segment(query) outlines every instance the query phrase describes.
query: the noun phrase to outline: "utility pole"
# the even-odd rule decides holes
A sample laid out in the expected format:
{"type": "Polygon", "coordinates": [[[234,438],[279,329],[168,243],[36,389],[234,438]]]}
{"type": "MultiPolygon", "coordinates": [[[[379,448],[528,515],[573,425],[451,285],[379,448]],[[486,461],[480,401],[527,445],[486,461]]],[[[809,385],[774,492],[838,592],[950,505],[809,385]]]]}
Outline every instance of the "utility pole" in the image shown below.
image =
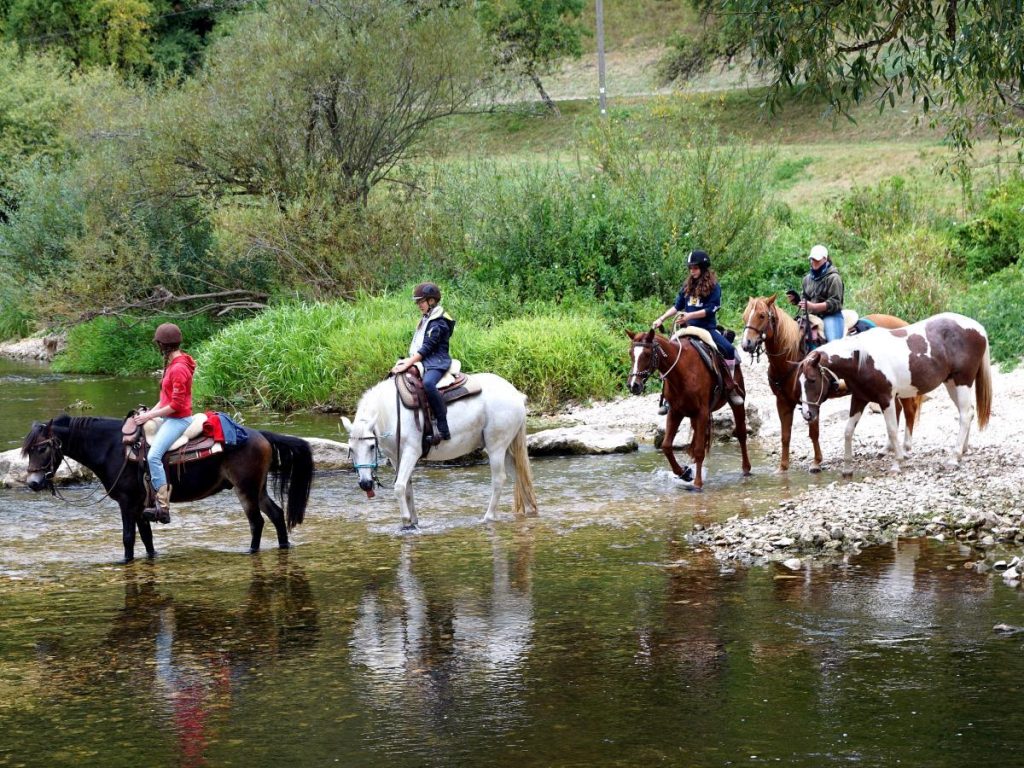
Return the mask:
{"type": "Polygon", "coordinates": [[[596,28],[599,82],[599,100],[600,114],[603,118],[607,116],[606,94],[605,69],[604,30],[603,7],[603,0],[596,0],[596,28]]]}

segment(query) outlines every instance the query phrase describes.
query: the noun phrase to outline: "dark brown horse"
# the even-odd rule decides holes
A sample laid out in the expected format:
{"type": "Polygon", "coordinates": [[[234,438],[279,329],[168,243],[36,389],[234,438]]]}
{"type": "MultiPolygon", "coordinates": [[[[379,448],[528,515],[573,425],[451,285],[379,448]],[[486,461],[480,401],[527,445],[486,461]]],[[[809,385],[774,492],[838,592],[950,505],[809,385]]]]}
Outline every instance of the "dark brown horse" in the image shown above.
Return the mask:
{"type": "MultiPolygon", "coordinates": [[[[802,400],[796,369],[807,353],[803,332],[796,320],[776,305],[776,296],[750,297],[743,316],[744,328],[742,349],[751,354],[758,354],[763,347],[768,359],[768,380],[776,399],[777,411],[780,419],[782,447],[779,468],[780,472],[788,471],[791,433],[794,410],[802,400]]],[[[904,398],[899,402],[905,415],[907,434],[911,436],[921,401],[921,396],[904,398]]],[[[816,418],[808,422],[809,435],[813,446],[814,458],[810,470],[815,473],[821,470],[822,455],[819,443],[819,422],[816,418]]],[[[906,322],[895,316],[879,314],[865,316],[880,328],[897,328],[907,326],[906,322]]],[[[830,393],[830,397],[842,396],[849,393],[842,389],[830,393]]]]}
{"type": "MultiPolygon", "coordinates": [[[[274,524],[281,549],[289,546],[288,531],[303,521],[313,475],[312,452],[309,443],[296,437],[249,429],[247,441],[202,460],[170,467],[167,473],[173,488],[172,501],[189,501],[201,499],[230,488],[234,489],[248,518],[251,534],[250,553],[259,550],[264,523],[261,512],[274,524]],[[267,475],[275,477],[275,490],[282,500],[287,498],[287,516],[267,492],[267,475]]],[[[123,421],[118,419],[73,417],[63,414],[47,422],[34,424],[23,443],[22,452],[29,460],[27,483],[34,492],[52,486],[52,478],[66,456],[88,467],[98,478],[111,498],[120,505],[125,563],[134,560],[136,526],[149,557],[155,556],[151,524],[142,517],[146,491],[141,464],[126,462],[121,430],[123,421]]]]}
{"type": "Polygon", "coordinates": [[[719,386],[720,373],[714,374],[709,370],[697,348],[694,338],[685,336],[671,340],[652,331],[635,333],[625,332],[631,341],[632,369],[626,384],[633,394],[641,395],[650,376],[657,370],[664,383],[663,396],[669,407],[662,450],[676,475],[689,480],[688,471],[680,466],[674,455],[673,442],[683,418],[690,417],[692,437],[688,451],[695,463],[693,483],[698,491],[703,485],[702,464],[710,447],[711,435],[711,414],[728,403],[733,412],[735,428],[733,432],[741,447],[743,474],[750,475],[751,466],[747,451],[747,438],[743,397],[743,381],[741,367],[737,364],[734,375],[738,390],[730,397],[724,386],[719,386]]]}

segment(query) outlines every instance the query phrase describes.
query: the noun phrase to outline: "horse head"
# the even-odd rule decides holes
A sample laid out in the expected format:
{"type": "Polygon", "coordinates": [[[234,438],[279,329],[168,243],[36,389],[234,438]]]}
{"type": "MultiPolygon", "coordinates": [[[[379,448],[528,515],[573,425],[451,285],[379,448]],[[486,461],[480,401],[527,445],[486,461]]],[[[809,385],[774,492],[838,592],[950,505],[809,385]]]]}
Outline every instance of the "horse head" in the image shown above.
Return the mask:
{"type": "Polygon", "coordinates": [[[632,362],[631,371],[627,379],[627,387],[632,394],[639,395],[643,393],[649,378],[658,367],[661,348],[655,338],[655,332],[653,329],[646,332],[633,333],[627,330],[626,335],[631,341],[630,355],[632,362]]]}
{"type": "Polygon", "coordinates": [[[812,422],[818,418],[820,405],[832,395],[839,385],[839,377],[824,364],[828,362],[828,355],[816,350],[808,354],[799,365],[798,373],[801,397],[801,412],[806,422],[812,422]]]}
{"type": "Polygon", "coordinates": [[[30,489],[37,492],[46,488],[53,490],[52,480],[64,458],[61,441],[53,432],[53,419],[48,422],[35,422],[23,442],[21,454],[29,460],[26,482],[30,489]]]}
{"type": "Polygon", "coordinates": [[[766,340],[773,338],[776,332],[778,323],[778,311],[775,305],[776,295],[765,297],[750,297],[743,315],[744,329],[742,344],[742,349],[751,355],[759,353],[766,340]]]}
{"type": "Polygon", "coordinates": [[[353,468],[357,472],[359,488],[366,493],[368,498],[374,498],[376,486],[380,485],[377,475],[377,470],[381,462],[379,443],[372,423],[368,419],[360,417],[357,413],[356,421],[352,422],[347,417],[342,417],[342,423],[349,435],[348,449],[353,468]]]}

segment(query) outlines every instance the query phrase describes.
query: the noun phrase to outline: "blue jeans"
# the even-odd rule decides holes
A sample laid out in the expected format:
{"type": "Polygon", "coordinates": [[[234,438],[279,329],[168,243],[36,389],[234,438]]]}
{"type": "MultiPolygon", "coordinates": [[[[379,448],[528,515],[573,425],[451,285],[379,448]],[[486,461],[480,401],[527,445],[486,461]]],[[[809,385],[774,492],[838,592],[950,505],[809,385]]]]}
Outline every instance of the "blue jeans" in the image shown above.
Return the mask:
{"type": "Polygon", "coordinates": [[[163,465],[163,456],[169,448],[185,431],[191,423],[192,416],[179,418],[166,418],[151,442],[147,457],[151,480],[154,491],[158,490],[167,483],[166,477],[163,465]]]}
{"type": "Polygon", "coordinates": [[[719,350],[721,351],[725,359],[730,360],[735,359],[735,349],[721,333],[715,328],[713,329],[707,329],[719,350]]]}
{"type": "Polygon", "coordinates": [[[437,389],[437,384],[447,371],[439,369],[428,369],[424,373],[422,378],[424,389],[440,432],[448,433],[446,404],[437,389]]]}
{"type": "Polygon", "coordinates": [[[842,338],[844,334],[844,330],[843,326],[844,320],[842,313],[836,313],[822,316],[822,320],[824,325],[826,338],[829,342],[842,338]]]}

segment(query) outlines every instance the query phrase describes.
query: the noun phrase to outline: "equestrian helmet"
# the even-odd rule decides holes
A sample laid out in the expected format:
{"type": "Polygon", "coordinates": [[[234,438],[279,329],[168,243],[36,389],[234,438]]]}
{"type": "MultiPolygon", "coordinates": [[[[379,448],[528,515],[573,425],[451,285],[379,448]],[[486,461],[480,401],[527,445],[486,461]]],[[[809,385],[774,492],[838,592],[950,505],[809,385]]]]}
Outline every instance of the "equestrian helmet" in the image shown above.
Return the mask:
{"type": "Polygon", "coordinates": [[[172,323],[163,323],[156,328],[153,339],[154,342],[167,345],[180,345],[183,339],[181,331],[179,327],[172,323]]]}
{"type": "Polygon", "coordinates": [[[429,299],[441,300],[441,292],[439,288],[436,284],[429,282],[425,282],[416,286],[413,292],[413,300],[417,301],[429,299]]]}
{"type": "Polygon", "coordinates": [[[692,250],[689,255],[687,261],[687,267],[698,267],[703,270],[710,267],[710,259],[707,253],[702,250],[692,250]]]}

